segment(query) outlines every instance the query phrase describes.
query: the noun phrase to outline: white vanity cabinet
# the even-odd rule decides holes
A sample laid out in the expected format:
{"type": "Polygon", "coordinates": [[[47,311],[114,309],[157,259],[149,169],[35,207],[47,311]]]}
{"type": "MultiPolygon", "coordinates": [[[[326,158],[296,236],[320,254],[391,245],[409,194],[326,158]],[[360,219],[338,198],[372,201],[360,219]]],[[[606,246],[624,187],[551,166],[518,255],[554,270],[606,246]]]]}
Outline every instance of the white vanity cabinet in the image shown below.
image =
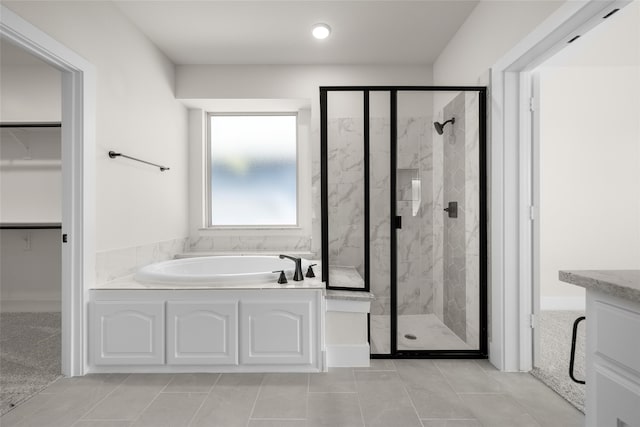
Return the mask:
{"type": "Polygon", "coordinates": [[[585,288],[587,297],[586,316],[586,394],[585,411],[587,427],[640,427],[640,270],[582,270],[580,271],[560,271],[560,280],[585,288]]]}
{"type": "Polygon", "coordinates": [[[244,290],[210,290],[95,290],[91,292],[90,313],[90,363],[92,372],[315,372],[325,370],[324,355],[324,305],[323,290],[250,289],[244,290]]]}
{"type": "Polygon", "coordinates": [[[640,304],[621,300],[600,292],[587,290],[587,379],[586,414],[587,426],[600,427],[640,427],[640,304]]]}
{"type": "Polygon", "coordinates": [[[96,365],[164,365],[164,340],[165,336],[164,321],[164,302],[129,302],[99,301],[91,303],[90,316],[90,356],[96,365]]]}

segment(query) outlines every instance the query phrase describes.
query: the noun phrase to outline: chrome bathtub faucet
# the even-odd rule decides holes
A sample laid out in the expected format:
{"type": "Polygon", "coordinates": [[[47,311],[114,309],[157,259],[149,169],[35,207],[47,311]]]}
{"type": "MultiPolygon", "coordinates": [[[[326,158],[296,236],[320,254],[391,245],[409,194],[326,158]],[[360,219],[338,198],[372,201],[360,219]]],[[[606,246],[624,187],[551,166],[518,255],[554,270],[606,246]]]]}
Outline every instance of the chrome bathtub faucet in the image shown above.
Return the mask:
{"type": "Polygon", "coordinates": [[[294,261],[295,263],[295,272],[293,278],[294,281],[300,281],[304,280],[301,263],[301,258],[285,255],[281,254],[278,258],[282,259],[286,258],[294,261]]]}

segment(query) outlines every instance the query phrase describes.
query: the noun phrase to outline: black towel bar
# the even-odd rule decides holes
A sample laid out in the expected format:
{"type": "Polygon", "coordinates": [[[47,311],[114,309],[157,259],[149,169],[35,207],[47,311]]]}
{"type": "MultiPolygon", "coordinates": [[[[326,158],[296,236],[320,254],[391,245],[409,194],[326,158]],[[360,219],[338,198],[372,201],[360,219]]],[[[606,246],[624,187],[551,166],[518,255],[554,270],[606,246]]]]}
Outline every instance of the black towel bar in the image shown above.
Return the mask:
{"type": "Polygon", "coordinates": [[[143,160],[120,153],[117,153],[113,151],[109,151],[108,156],[113,159],[117,157],[123,157],[136,161],[151,165],[157,167],[162,171],[168,170],[171,168],[164,166],[160,165],[143,160]]]}

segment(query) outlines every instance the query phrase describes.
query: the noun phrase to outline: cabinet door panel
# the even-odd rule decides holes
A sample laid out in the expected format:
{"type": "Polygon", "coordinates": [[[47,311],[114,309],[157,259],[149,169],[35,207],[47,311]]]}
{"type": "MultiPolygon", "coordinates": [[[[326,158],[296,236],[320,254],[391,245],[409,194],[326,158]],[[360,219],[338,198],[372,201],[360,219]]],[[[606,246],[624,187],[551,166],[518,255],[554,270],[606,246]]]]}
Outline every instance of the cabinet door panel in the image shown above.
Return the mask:
{"type": "Polygon", "coordinates": [[[594,367],[596,371],[595,378],[597,390],[596,403],[596,411],[597,417],[596,426],[640,427],[640,388],[633,382],[624,380],[619,376],[597,366],[594,367]]]}
{"type": "Polygon", "coordinates": [[[598,301],[595,305],[595,315],[598,320],[596,326],[596,331],[595,336],[598,353],[607,357],[637,372],[640,372],[640,314],[604,302],[598,301]]]}
{"type": "Polygon", "coordinates": [[[164,304],[160,302],[133,302],[129,303],[113,302],[96,302],[92,304],[91,329],[93,362],[97,365],[156,365],[164,363],[164,304]]]}
{"type": "Polygon", "coordinates": [[[241,354],[241,362],[248,364],[312,364],[311,338],[312,330],[310,323],[312,311],[312,303],[308,301],[272,302],[243,302],[241,309],[241,337],[242,341],[241,354]]]}
{"type": "Polygon", "coordinates": [[[203,303],[191,302],[171,302],[167,302],[167,360],[169,364],[237,364],[237,301],[203,303]]]}

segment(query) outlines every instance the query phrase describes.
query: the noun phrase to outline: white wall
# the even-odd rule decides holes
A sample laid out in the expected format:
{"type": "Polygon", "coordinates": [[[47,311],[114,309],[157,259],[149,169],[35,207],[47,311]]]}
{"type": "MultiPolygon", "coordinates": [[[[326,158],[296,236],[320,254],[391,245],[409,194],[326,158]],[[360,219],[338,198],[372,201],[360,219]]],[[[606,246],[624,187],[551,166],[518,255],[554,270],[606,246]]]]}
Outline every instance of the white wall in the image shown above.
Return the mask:
{"type": "Polygon", "coordinates": [[[8,64],[2,49],[0,51],[0,83],[1,87],[0,108],[0,120],[4,122],[32,121],[47,122],[59,122],[61,118],[61,75],[59,71],[45,64],[19,65],[8,64]]]}
{"type": "Polygon", "coordinates": [[[615,15],[552,58],[540,70],[541,101],[540,160],[540,229],[541,308],[571,308],[584,301],[583,289],[558,281],[558,269],[640,269],[640,2],[636,2],[615,15]]]}
{"type": "MultiPolygon", "coordinates": [[[[247,66],[203,65],[179,65],[176,71],[176,96],[190,105],[220,105],[210,100],[234,100],[250,101],[262,106],[272,103],[277,109],[284,99],[290,103],[296,100],[302,105],[311,105],[311,111],[309,137],[310,163],[303,166],[302,174],[308,174],[307,182],[311,184],[307,190],[312,194],[312,229],[311,252],[319,254],[321,240],[320,217],[320,182],[319,178],[320,158],[319,86],[378,85],[432,85],[432,74],[430,66],[269,66],[251,65],[247,66]]],[[[269,249],[269,240],[279,245],[278,249],[301,250],[300,236],[296,235],[290,239],[260,239],[253,241],[247,238],[230,242],[229,249],[250,250],[253,243],[254,249],[269,249]],[[284,245],[292,245],[288,249],[284,245]]],[[[201,166],[202,149],[201,114],[196,112],[193,117],[193,131],[198,137],[191,140],[193,157],[192,169],[195,174],[201,166]]],[[[202,207],[191,201],[193,230],[197,229],[197,224],[202,215],[202,207]]],[[[192,186],[199,185],[201,178],[195,175],[192,186]]],[[[202,240],[196,242],[199,248],[203,246],[202,240]]],[[[245,103],[236,101],[240,106],[245,103]]]]}
{"type": "Polygon", "coordinates": [[[187,203],[187,109],[174,98],[174,66],[157,48],[109,2],[53,2],[2,2],[9,8],[91,62],[96,68],[97,81],[96,154],[96,248],[97,252],[137,246],[188,236],[187,203]],[[106,155],[112,149],[129,155],[169,166],[171,170],[166,172],[121,158],[113,160],[106,155]]]}
{"type": "Polygon", "coordinates": [[[478,79],[500,58],[511,49],[563,3],[562,1],[537,1],[480,1],[464,23],[439,56],[433,66],[434,85],[473,85],[478,83],[478,79]]]}

